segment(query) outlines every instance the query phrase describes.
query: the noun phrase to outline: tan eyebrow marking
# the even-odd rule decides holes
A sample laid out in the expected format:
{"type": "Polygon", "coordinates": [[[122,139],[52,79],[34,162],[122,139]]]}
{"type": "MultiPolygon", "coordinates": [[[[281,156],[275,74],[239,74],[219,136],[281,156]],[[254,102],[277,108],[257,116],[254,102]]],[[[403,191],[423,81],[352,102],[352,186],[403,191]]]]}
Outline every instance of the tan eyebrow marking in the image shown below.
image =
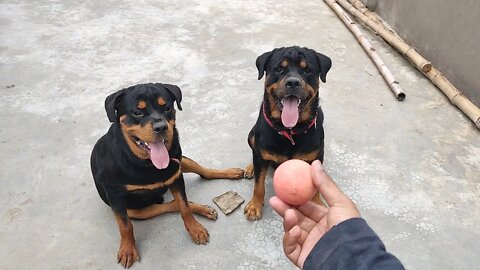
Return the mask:
{"type": "Polygon", "coordinates": [[[300,67],[304,69],[305,67],[306,69],[307,65],[306,61],[302,60],[300,63],[300,67]]]}
{"type": "Polygon", "coordinates": [[[139,101],[137,104],[137,108],[140,109],[145,109],[146,107],[146,102],[144,101],[139,101]]]}
{"type": "Polygon", "coordinates": [[[157,100],[157,103],[160,105],[165,105],[166,104],[165,100],[161,97],[160,96],[157,100]]]}

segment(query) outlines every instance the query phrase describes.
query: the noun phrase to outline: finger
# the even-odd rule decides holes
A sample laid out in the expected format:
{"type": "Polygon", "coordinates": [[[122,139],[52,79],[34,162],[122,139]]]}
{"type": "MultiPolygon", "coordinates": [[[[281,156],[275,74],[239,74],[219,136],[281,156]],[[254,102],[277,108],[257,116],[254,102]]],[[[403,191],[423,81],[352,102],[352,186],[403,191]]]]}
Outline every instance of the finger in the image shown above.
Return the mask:
{"type": "Polygon", "coordinates": [[[295,226],[299,226],[302,230],[302,235],[301,239],[304,239],[300,242],[302,242],[310,232],[318,223],[308,217],[304,216],[301,212],[296,209],[288,209],[285,213],[285,218],[283,223],[284,225],[284,231],[288,231],[295,226]]]}
{"type": "Polygon", "coordinates": [[[312,163],[311,170],[311,174],[315,185],[318,189],[320,193],[324,198],[329,206],[339,203],[345,202],[345,200],[349,200],[333,181],[330,177],[324,170],[322,165],[320,161],[317,160],[312,163]]]}
{"type": "Polygon", "coordinates": [[[310,201],[305,204],[298,207],[297,210],[307,217],[318,223],[328,212],[328,210],[325,206],[319,205],[313,202],[310,201]]]}
{"type": "Polygon", "coordinates": [[[273,197],[269,199],[269,203],[272,208],[276,212],[281,216],[284,218],[285,216],[285,211],[289,209],[292,209],[291,206],[282,201],[281,199],[276,196],[273,197]]]}
{"type": "Polygon", "coordinates": [[[301,247],[298,241],[302,234],[301,230],[297,225],[290,230],[285,233],[283,240],[283,245],[284,251],[287,257],[296,265],[298,265],[298,259],[301,253],[301,247]]]}
{"type": "Polygon", "coordinates": [[[285,211],[284,222],[283,220],[284,230],[285,232],[290,231],[294,226],[299,225],[299,217],[297,217],[297,214],[295,210],[293,209],[289,209],[285,211]]]}
{"type": "Polygon", "coordinates": [[[302,242],[301,247],[302,251],[298,259],[301,268],[302,266],[303,268],[303,263],[304,263],[307,257],[324,234],[325,232],[321,230],[320,231],[317,225],[313,230],[309,233],[308,238],[306,241],[302,242]]]}

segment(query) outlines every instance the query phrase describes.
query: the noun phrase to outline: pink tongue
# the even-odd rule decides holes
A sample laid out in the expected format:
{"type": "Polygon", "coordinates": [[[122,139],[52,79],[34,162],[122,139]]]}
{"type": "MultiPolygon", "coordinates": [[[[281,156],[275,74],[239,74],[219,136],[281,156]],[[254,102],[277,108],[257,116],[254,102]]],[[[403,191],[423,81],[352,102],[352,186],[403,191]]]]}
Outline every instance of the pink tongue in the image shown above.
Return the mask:
{"type": "Polygon", "coordinates": [[[164,169],[169,166],[170,157],[169,159],[169,154],[165,146],[162,142],[159,142],[155,143],[150,143],[150,158],[155,167],[159,169],[164,169]]]}
{"type": "Polygon", "coordinates": [[[285,98],[283,102],[283,109],[281,115],[282,123],[285,127],[289,128],[293,128],[297,123],[299,117],[298,106],[298,99],[295,97],[292,96],[285,98]]]}

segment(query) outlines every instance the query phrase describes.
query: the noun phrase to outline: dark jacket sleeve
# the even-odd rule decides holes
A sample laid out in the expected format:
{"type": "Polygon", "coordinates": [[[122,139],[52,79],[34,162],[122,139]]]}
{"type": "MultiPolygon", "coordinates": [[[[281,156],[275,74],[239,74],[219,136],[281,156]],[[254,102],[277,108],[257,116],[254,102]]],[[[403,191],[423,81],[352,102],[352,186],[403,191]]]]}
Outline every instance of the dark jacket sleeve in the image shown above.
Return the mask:
{"type": "Polygon", "coordinates": [[[404,269],[400,261],[394,256],[386,251],[384,244],[373,230],[369,227],[364,219],[360,218],[353,218],[342,222],[329,230],[316,244],[306,259],[303,269],[307,270],[330,269],[343,269],[347,270],[360,269],[367,269],[371,270],[384,269],[393,270],[400,269],[404,269]]]}

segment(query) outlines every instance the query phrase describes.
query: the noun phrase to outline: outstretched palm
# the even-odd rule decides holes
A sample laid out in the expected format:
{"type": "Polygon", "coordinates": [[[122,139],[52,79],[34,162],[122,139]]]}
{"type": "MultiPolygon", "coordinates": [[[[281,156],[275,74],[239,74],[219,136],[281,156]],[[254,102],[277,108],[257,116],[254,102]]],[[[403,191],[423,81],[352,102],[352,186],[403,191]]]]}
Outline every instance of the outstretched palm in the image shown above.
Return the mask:
{"type": "Polygon", "coordinates": [[[348,219],[361,216],[353,203],[336,185],[323,169],[320,161],[314,161],[311,167],[311,174],[315,185],[329,206],[327,207],[310,202],[296,208],[285,203],[275,196],[270,199],[270,204],[273,209],[285,219],[283,223],[285,234],[283,241],[283,245],[285,253],[292,262],[302,269],[306,258],[320,238],[334,226],[348,219]]]}

